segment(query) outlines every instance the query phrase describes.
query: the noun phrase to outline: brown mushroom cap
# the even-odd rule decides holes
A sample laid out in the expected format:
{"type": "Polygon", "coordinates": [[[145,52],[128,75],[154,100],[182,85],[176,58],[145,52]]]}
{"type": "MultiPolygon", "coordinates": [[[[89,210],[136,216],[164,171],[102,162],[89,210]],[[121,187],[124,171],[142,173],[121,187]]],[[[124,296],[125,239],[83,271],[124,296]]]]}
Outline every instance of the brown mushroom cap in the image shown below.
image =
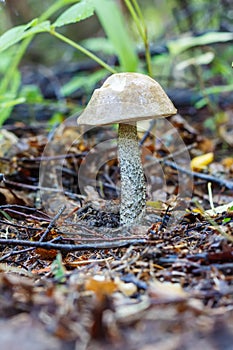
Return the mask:
{"type": "Polygon", "coordinates": [[[133,122],[141,120],[165,117],[176,114],[177,111],[169,98],[160,85],[153,79],[146,75],[138,73],[118,73],[110,76],[100,88],[95,90],[87,106],[82,114],[78,117],[78,124],[95,125],[103,125],[115,123],[122,123],[133,122]]]}

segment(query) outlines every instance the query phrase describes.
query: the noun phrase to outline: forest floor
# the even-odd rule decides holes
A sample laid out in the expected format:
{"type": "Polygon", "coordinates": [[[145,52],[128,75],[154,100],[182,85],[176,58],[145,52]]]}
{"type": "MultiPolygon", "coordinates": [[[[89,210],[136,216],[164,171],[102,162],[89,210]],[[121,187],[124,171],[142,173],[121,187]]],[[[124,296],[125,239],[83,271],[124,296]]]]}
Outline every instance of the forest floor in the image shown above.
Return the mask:
{"type": "Polygon", "coordinates": [[[119,195],[120,181],[116,145],[116,129],[108,127],[86,131],[77,127],[75,118],[70,118],[57,128],[49,131],[47,123],[34,123],[16,122],[5,126],[1,132],[1,153],[0,222],[1,226],[0,247],[0,348],[5,349],[89,349],[165,350],[182,349],[231,350],[233,342],[233,203],[232,110],[232,106],[223,112],[229,117],[218,129],[219,133],[207,133],[204,128],[205,110],[197,111],[195,118],[178,115],[156,126],[142,125],[139,135],[141,142],[143,162],[146,173],[148,197],[146,216],[140,224],[125,228],[119,226],[119,195]]]}

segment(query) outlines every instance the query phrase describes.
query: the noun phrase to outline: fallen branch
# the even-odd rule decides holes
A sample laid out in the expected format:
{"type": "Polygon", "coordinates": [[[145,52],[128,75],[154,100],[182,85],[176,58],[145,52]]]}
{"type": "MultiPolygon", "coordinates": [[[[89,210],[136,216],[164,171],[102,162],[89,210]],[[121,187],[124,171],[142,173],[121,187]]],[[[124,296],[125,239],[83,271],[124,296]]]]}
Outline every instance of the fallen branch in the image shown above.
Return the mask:
{"type": "Polygon", "coordinates": [[[1,174],[0,181],[1,181],[4,183],[6,189],[7,188],[10,186],[11,186],[22,189],[27,189],[37,191],[45,191],[55,193],[61,193],[67,196],[80,201],[80,204],[83,197],[83,196],[67,191],[64,191],[63,188],[56,188],[44,187],[37,185],[31,185],[17,182],[9,180],[5,178],[4,174],[1,174]]]}
{"type": "Polygon", "coordinates": [[[110,242],[108,241],[95,243],[79,244],[76,245],[72,244],[66,244],[46,242],[32,241],[23,240],[7,239],[0,239],[0,245],[7,246],[21,246],[38,248],[42,248],[48,250],[54,249],[64,251],[64,252],[88,250],[90,251],[97,250],[101,250],[117,248],[127,247],[131,245],[144,244],[148,243],[148,240],[144,238],[137,238],[139,239],[121,240],[110,242]]]}
{"type": "MultiPolygon", "coordinates": [[[[39,242],[41,242],[46,238],[48,234],[55,225],[56,222],[60,217],[64,211],[66,207],[64,206],[63,206],[54,217],[50,222],[47,228],[40,238],[39,242]]],[[[28,248],[21,250],[14,251],[14,250],[6,254],[0,258],[0,262],[5,260],[14,255],[17,255],[34,250],[35,248],[36,247],[32,247],[28,248]]],[[[25,210],[25,207],[21,207],[24,208],[25,210]]],[[[57,239],[56,237],[55,239],[57,239]]]]}
{"type": "Polygon", "coordinates": [[[41,221],[45,221],[50,222],[52,219],[45,213],[37,209],[37,208],[20,205],[14,204],[8,204],[4,205],[1,205],[0,208],[0,213],[2,212],[15,214],[21,217],[21,218],[24,217],[28,219],[38,220],[41,221]]]}
{"type": "Polygon", "coordinates": [[[166,160],[164,162],[161,160],[164,164],[174,169],[193,177],[199,178],[205,180],[209,182],[214,182],[218,184],[227,188],[228,189],[233,190],[233,182],[231,181],[215,177],[211,175],[195,172],[186,169],[182,167],[171,161],[166,160]]]}
{"type": "Polygon", "coordinates": [[[40,238],[40,242],[44,241],[44,240],[47,236],[51,230],[55,225],[56,222],[60,217],[66,208],[65,204],[58,212],[50,222],[48,226],[45,231],[40,238]]]}

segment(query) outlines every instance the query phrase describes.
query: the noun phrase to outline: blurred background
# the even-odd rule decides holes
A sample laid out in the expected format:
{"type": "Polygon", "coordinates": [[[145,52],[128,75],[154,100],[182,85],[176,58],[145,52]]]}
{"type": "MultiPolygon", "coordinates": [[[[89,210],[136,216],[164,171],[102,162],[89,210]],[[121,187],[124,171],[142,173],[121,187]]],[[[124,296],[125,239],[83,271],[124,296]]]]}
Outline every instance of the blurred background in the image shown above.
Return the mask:
{"type": "MultiPolygon", "coordinates": [[[[219,107],[226,108],[232,105],[232,90],[233,28],[233,11],[230,0],[171,0],[167,1],[159,0],[139,0],[138,4],[143,15],[151,57],[152,76],[165,88],[177,107],[186,114],[193,115],[202,108],[206,108],[208,116],[206,123],[208,128],[216,129],[216,124],[221,117],[219,107]]],[[[58,112],[64,116],[72,112],[78,111],[86,102],[95,87],[99,85],[108,73],[92,60],[75,48],[47,33],[41,33],[34,36],[18,63],[21,79],[16,93],[11,96],[13,100],[21,96],[25,99],[25,103],[19,103],[3,118],[5,123],[24,118],[46,119],[51,118],[58,112]],[[53,102],[59,102],[56,107],[54,111],[53,102]]],[[[56,30],[61,34],[88,49],[117,70],[122,70],[118,55],[99,15],[94,15],[78,23],[61,26],[56,30]]],[[[30,22],[33,18],[39,18],[52,6],[62,1],[48,0],[44,1],[28,0],[1,0],[0,5],[0,35],[13,27],[30,22]]],[[[139,60],[135,70],[147,73],[145,44],[139,34],[137,26],[124,0],[109,0],[117,5],[123,21],[123,28],[139,60]]],[[[14,66],[12,59],[20,49],[20,43],[17,44],[2,52],[0,58],[0,73],[2,80],[6,74],[6,70],[14,66]]],[[[51,23],[69,8],[70,4],[55,11],[49,19],[51,23]]],[[[0,89],[4,101],[4,91],[0,89]]]]}

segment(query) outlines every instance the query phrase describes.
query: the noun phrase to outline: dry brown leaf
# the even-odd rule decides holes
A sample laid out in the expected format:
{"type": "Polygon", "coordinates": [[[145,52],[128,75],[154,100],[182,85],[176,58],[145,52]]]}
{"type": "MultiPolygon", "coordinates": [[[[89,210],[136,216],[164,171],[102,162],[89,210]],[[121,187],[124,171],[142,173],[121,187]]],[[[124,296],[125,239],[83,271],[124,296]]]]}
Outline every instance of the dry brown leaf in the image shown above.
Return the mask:
{"type": "Polygon", "coordinates": [[[7,156],[7,155],[9,151],[12,147],[12,146],[17,144],[18,143],[18,139],[16,135],[15,134],[4,129],[1,129],[0,134],[0,157],[2,157],[7,156]]]}
{"type": "Polygon", "coordinates": [[[93,291],[96,295],[98,299],[102,299],[103,297],[107,295],[111,295],[116,290],[116,286],[115,282],[109,279],[106,279],[104,276],[100,275],[95,275],[95,276],[90,278],[86,280],[85,285],[85,289],[88,291],[93,291]]]}
{"type": "Polygon", "coordinates": [[[55,259],[57,254],[57,251],[53,249],[47,250],[48,249],[38,248],[36,250],[36,254],[38,254],[40,258],[40,259],[47,260],[51,260],[51,261],[55,259]]]}
{"type": "Polygon", "coordinates": [[[19,191],[2,188],[0,190],[0,205],[11,204],[23,205],[28,206],[33,206],[33,202],[26,194],[19,191]]]}
{"type": "Polygon", "coordinates": [[[202,151],[203,154],[204,152],[204,154],[209,152],[213,152],[215,148],[215,146],[213,140],[206,138],[203,137],[198,143],[198,149],[202,151]]]}
{"type": "Polygon", "coordinates": [[[221,162],[224,167],[232,171],[233,171],[233,157],[227,157],[225,158],[221,161],[221,162]]]}

